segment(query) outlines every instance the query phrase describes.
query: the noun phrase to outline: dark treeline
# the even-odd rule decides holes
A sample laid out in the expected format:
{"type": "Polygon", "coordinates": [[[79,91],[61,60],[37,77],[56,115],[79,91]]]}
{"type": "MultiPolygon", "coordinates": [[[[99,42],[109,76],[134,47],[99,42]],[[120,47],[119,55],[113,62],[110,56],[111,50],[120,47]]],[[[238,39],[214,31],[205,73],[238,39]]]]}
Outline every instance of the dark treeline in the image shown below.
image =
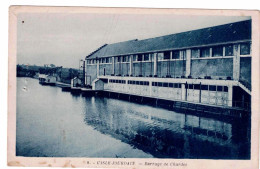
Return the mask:
{"type": "Polygon", "coordinates": [[[58,81],[65,83],[70,83],[71,79],[75,77],[82,77],[82,70],[79,71],[78,69],[69,68],[57,67],[53,65],[52,65],[49,67],[45,66],[29,65],[19,65],[18,63],[17,68],[17,77],[27,77],[38,78],[39,74],[43,74],[56,76],[58,81]]]}

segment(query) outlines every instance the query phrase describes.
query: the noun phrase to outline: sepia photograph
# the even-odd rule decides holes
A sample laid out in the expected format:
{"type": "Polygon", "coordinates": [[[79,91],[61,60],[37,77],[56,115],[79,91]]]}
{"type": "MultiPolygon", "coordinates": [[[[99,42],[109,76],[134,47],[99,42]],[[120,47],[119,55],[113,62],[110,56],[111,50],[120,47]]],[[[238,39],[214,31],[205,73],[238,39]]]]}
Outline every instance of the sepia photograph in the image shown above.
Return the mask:
{"type": "MultiPolygon", "coordinates": [[[[254,63],[254,50],[260,51],[252,45],[260,42],[254,35],[255,12],[249,11],[230,11],[222,12],[218,10],[194,10],[115,8],[73,8],[29,7],[17,7],[10,8],[11,23],[13,30],[11,41],[14,47],[9,67],[13,73],[9,74],[9,81],[13,86],[9,91],[9,102],[13,98],[12,106],[8,119],[12,121],[12,125],[9,129],[12,133],[8,140],[9,148],[13,157],[25,160],[24,166],[30,166],[30,158],[35,159],[40,158],[75,159],[82,158],[91,160],[82,162],[81,167],[150,167],[154,168],[175,167],[188,167],[188,160],[230,160],[234,163],[238,160],[249,162],[253,159],[252,153],[258,153],[252,134],[253,116],[252,106],[255,102],[252,96],[253,84],[260,85],[253,75],[254,63]],[[171,160],[166,163],[159,160],[171,160]]],[[[9,165],[22,165],[22,162],[9,160],[9,165]]],[[[54,166],[48,162],[41,162],[39,166],[54,166]]],[[[79,167],[69,161],[68,167],[79,167]]]]}

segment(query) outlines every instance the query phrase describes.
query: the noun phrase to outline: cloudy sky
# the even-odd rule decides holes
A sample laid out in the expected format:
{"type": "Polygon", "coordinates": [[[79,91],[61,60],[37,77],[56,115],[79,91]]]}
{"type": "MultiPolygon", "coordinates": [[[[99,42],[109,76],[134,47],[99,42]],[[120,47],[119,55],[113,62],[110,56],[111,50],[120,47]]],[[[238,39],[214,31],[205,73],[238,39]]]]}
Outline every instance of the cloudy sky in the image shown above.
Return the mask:
{"type": "Polygon", "coordinates": [[[86,55],[87,55],[101,46],[106,43],[108,44],[127,40],[138,39],[143,39],[181,32],[228,23],[233,22],[250,19],[250,17],[244,17],[210,16],[195,16],[159,15],[109,14],[30,14],[19,14],[17,24],[18,31],[17,44],[17,52],[18,64],[34,64],[39,65],[50,64],[54,64],[58,66],[78,68],[80,59],[84,59],[86,55]]]}

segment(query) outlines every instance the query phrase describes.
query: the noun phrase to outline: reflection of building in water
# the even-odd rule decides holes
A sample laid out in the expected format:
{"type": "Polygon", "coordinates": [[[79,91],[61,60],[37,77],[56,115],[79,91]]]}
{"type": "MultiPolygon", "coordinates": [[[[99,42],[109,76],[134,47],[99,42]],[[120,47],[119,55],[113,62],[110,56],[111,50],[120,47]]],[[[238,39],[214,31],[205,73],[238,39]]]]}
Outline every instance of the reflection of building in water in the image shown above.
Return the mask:
{"type": "Polygon", "coordinates": [[[114,105],[113,99],[106,99],[94,98],[95,103],[88,107],[85,117],[85,122],[101,132],[112,136],[135,147],[151,154],[156,157],[167,158],[165,157],[178,158],[249,158],[244,154],[248,155],[244,150],[247,141],[247,128],[238,124],[240,122],[226,121],[222,121],[208,118],[204,118],[192,115],[181,114],[170,111],[167,111],[159,109],[151,108],[144,107],[132,109],[132,103],[125,103],[121,105],[114,105]],[[109,105],[106,111],[103,110],[105,104],[109,105]]]}
{"type": "Polygon", "coordinates": [[[85,66],[85,81],[86,85],[92,85],[93,89],[111,91],[121,93],[125,93],[133,95],[144,96],[189,102],[203,104],[208,104],[212,106],[224,106],[250,108],[251,86],[251,20],[247,20],[218,26],[185,32],[153,38],[142,40],[133,40],[111,44],[106,44],[90,54],[86,57],[85,66]]]}

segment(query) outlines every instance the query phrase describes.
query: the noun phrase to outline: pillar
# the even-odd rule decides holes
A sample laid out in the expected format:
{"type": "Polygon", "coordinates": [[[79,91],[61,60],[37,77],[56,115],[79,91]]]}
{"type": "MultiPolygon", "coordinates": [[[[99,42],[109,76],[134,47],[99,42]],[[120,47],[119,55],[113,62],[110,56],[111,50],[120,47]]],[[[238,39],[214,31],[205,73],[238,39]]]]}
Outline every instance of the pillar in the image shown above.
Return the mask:
{"type": "Polygon", "coordinates": [[[232,107],[233,95],[233,85],[228,85],[228,98],[227,105],[232,107]]]}
{"type": "Polygon", "coordinates": [[[240,45],[236,44],[235,43],[233,50],[234,50],[233,53],[234,57],[233,55],[233,79],[237,81],[239,81],[240,71],[240,45]]]}
{"type": "Polygon", "coordinates": [[[212,52],[212,48],[210,48],[209,51],[209,57],[212,57],[213,56],[212,52]]]}
{"type": "Polygon", "coordinates": [[[154,53],[154,74],[153,72],[154,76],[157,76],[157,72],[158,64],[157,65],[158,61],[158,53],[154,53]]]}
{"type": "Polygon", "coordinates": [[[115,75],[115,57],[112,57],[112,74],[115,75]]]}
{"type": "Polygon", "coordinates": [[[85,87],[87,84],[87,61],[86,59],[83,63],[83,70],[84,82],[85,87]]]}
{"type": "Polygon", "coordinates": [[[153,86],[152,85],[152,81],[149,81],[149,93],[151,97],[152,95],[152,90],[153,86]]]}
{"type": "Polygon", "coordinates": [[[191,49],[187,49],[186,52],[186,71],[185,76],[187,77],[191,75],[191,49]]]}
{"type": "Polygon", "coordinates": [[[186,91],[185,88],[185,84],[181,84],[181,100],[185,100],[186,91]]]}
{"type": "Polygon", "coordinates": [[[97,64],[96,62],[97,66],[97,79],[99,76],[99,67],[100,69],[99,61],[100,63],[99,59],[96,60],[97,64]]]}
{"type": "Polygon", "coordinates": [[[129,75],[132,76],[133,74],[133,55],[130,55],[130,59],[129,57],[130,61],[129,70],[129,75]]]}

